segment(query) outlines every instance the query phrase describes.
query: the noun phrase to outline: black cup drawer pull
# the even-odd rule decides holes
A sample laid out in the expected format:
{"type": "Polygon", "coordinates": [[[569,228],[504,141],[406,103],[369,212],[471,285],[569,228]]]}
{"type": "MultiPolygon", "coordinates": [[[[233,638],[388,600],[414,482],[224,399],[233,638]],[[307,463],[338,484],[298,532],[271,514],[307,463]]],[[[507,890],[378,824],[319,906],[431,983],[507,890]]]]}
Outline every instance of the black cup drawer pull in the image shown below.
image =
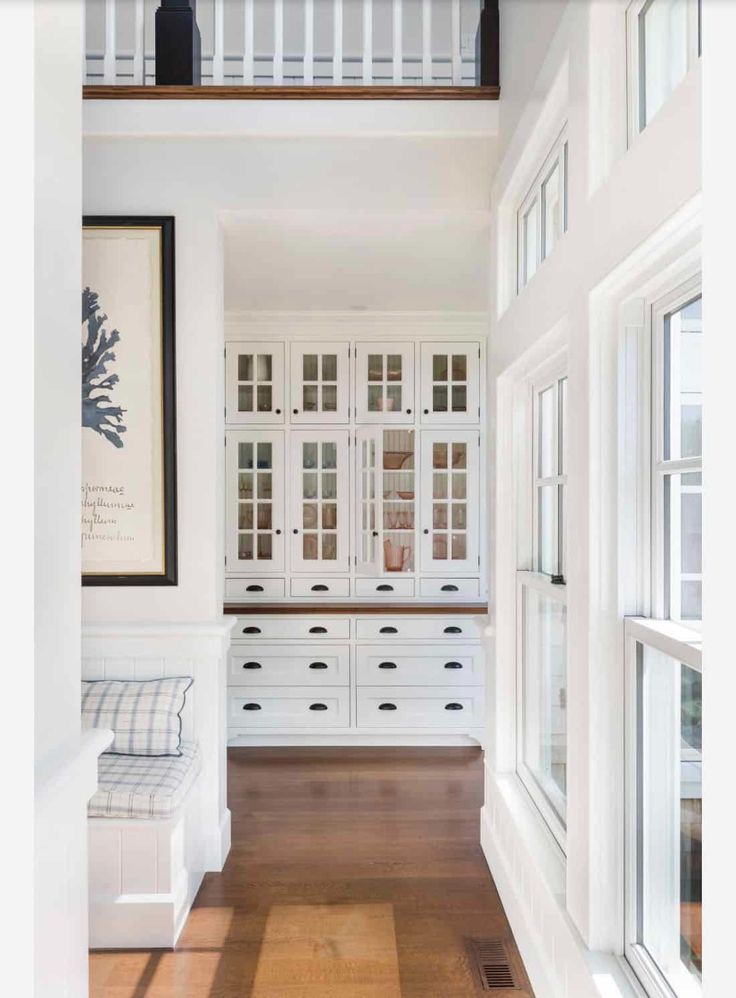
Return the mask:
{"type": "Polygon", "coordinates": [[[394,587],[389,584],[381,584],[376,587],[376,591],[381,592],[394,592],[394,587]]]}
{"type": "Polygon", "coordinates": [[[441,592],[458,592],[460,588],[456,585],[452,584],[446,584],[441,587],[441,592]]]}
{"type": "Polygon", "coordinates": [[[242,668],[248,670],[260,670],[262,667],[261,663],[253,661],[243,663],[242,668]]]}
{"type": "Polygon", "coordinates": [[[311,586],[311,591],[316,592],[324,592],[329,591],[329,587],[324,584],[316,584],[311,586]]]}
{"type": "Polygon", "coordinates": [[[261,585],[255,584],[251,584],[246,587],[246,592],[264,592],[264,587],[261,585]]]}
{"type": "Polygon", "coordinates": [[[462,663],[455,661],[452,661],[445,663],[444,668],[450,670],[459,670],[463,668],[462,663]]]}
{"type": "Polygon", "coordinates": [[[323,711],[328,709],[327,705],[323,703],[314,703],[309,706],[310,711],[323,711]]]}
{"type": "Polygon", "coordinates": [[[397,628],[392,626],[385,626],[380,628],[379,633],[384,634],[394,634],[398,633],[397,628]]]}
{"type": "Polygon", "coordinates": [[[327,663],[321,662],[312,662],[309,666],[310,669],[315,670],[324,670],[328,668],[327,663]]]}
{"type": "Polygon", "coordinates": [[[383,703],[379,705],[378,709],[382,711],[392,711],[397,709],[396,704],[392,703],[383,703]]]}
{"type": "Polygon", "coordinates": [[[248,626],[244,628],[242,634],[262,634],[261,628],[254,626],[248,626]]]}
{"type": "Polygon", "coordinates": [[[454,711],[461,710],[463,709],[463,705],[459,703],[453,703],[446,704],[445,710],[449,710],[454,711]]]}
{"type": "Polygon", "coordinates": [[[387,661],[385,662],[381,662],[378,666],[379,669],[388,670],[392,670],[397,668],[396,663],[387,661]]]}
{"type": "Polygon", "coordinates": [[[260,704],[256,703],[245,703],[242,709],[248,711],[257,711],[262,709],[260,704]]]}
{"type": "Polygon", "coordinates": [[[449,634],[458,634],[462,633],[462,629],[457,626],[449,626],[444,628],[444,633],[449,634]]]}
{"type": "Polygon", "coordinates": [[[314,626],[309,628],[309,634],[323,634],[327,633],[327,628],[323,626],[314,626]]]}

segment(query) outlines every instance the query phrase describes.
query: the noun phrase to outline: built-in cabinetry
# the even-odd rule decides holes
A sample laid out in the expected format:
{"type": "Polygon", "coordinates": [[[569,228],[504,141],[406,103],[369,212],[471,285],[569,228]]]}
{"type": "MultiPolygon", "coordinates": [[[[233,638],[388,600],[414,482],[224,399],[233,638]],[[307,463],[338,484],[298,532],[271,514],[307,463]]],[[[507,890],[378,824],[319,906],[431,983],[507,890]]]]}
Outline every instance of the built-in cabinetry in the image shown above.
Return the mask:
{"type": "Polygon", "coordinates": [[[483,626],[487,589],[483,561],[483,337],[454,332],[452,336],[381,329],[312,335],[238,326],[229,331],[225,353],[226,538],[225,609],[237,615],[230,655],[228,686],[228,737],[236,743],[456,743],[481,739],[483,707],[483,626]]]}

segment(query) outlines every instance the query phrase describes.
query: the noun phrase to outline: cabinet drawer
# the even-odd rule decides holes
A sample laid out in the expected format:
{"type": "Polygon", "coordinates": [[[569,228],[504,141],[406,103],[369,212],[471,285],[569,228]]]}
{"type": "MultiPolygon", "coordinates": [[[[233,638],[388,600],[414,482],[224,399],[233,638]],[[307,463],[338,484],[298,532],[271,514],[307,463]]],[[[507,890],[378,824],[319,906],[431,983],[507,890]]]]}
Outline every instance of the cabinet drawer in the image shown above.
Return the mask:
{"type": "Polygon", "coordinates": [[[306,655],[300,647],[254,645],[253,647],[232,649],[229,658],[229,685],[274,687],[279,686],[349,686],[349,647],[340,645],[320,645],[316,644],[306,655]]]}
{"type": "Polygon", "coordinates": [[[325,617],[321,616],[303,617],[253,616],[238,617],[237,623],[230,634],[233,645],[244,643],[287,640],[304,640],[309,642],[325,640],[350,640],[350,617],[325,617]]]}
{"type": "Polygon", "coordinates": [[[357,690],[357,728],[408,728],[415,727],[452,730],[474,728],[482,725],[483,692],[459,688],[452,688],[441,691],[418,690],[411,687],[388,687],[357,690]]]}
{"type": "Polygon", "coordinates": [[[229,708],[229,723],[231,728],[340,728],[349,726],[349,690],[345,688],[327,688],[316,690],[295,687],[291,689],[265,687],[248,691],[231,688],[228,692],[229,708]]]}
{"type": "Polygon", "coordinates": [[[425,578],[420,580],[420,597],[435,597],[443,599],[479,598],[480,584],[478,579],[429,579],[425,578]]]}
{"type": "Polygon", "coordinates": [[[370,617],[358,618],[356,624],[356,632],[358,640],[398,640],[402,639],[417,640],[443,640],[474,641],[480,639],[480,628],[472,617],[451,616],[443,617],[417,616],[412,617],[390,616],[380,617],[370,617]]]}
{"type": "Polygon", "coordinates": [[[280,599],[285,596],[285,580],[269,578],[228,578],[225,583],[225,597],[229,600],[236,599],[246,601],[268,600],[276,598],[280,599]]]}
{"type": "Polygon", "coordinates": [[[310,598],[329,597],[346,597],[350,595],[350,579],[322,578],[320,579],[292,579],[290,591],[292,597],[306,597],[310,598]]]}
{"type": "Polygon", "coordinates": [[[355,595],[361,597],[382,597],[386,598],[397,597],[414,597],[415,583],[412,578],[360,578],[355,581],[355,595]]]}
{"type": "Polygon", "coordinates": [[[484,681],[483,668],[483,652],[480,645],[450,645],[446,647],[436,645],[402,647],[398,653],[381,646],[362,645],[357,648],[357,687],[404,686],[482,686],[484,681]]]}

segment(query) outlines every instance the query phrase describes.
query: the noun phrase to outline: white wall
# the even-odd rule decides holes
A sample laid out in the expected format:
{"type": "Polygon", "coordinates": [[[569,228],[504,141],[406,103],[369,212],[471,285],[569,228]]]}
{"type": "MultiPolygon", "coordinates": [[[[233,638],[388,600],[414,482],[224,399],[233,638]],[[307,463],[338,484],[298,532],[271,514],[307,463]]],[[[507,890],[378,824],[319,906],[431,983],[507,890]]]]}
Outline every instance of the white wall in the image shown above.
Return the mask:
{"type": "MultiPolygon", "coordinates": [[[[602,390],[597,368],[604,351],[596,294],[608,277],[700,192],[700,69],[695,69],[627,152],[626,148],[625,1],[573,2],[542,15],[558,21],[557,32],[540,44],[540,3],[502,3],[502,20],[513,29],[509,58],[521,65],[516,79],[502,78],[501,131],[504,154],[493,187],[493,222],[496,262],[491,295],[499,307],[491,333],[489,385],[496,396],[493,417],[496,445],[491,458],[490,485],[496,495],[489,564],[495,565],[495,590],[492,601],[493,655],[493,698],[484,829],[492,849],[491,870],[519,896],[505,898],[510,909],[517,905],[522,945],[534,939],[535,959],[550,977],[538,982],[539,994],[585,972],[563,953],[570,940],[568,915],[580,940],[593,952],[620,953],[622,942],[622,667],[615,489],[615,446],[612,454],[599,421],[602,390]],[[525,856],[525,837],[508,796],[510,783],[504,774],[514,771],[515,542],[511,390],[518,373],[551,348],[567,347],[569,372],[569,452],[568,523],[574,526],[574,541],[568,547],[568,791],[567,866],[552,861],[552,875],[545,874],[539,849],[525,856]],[[515,211],[565,119],[568,124],[570,195],[568,232],[520,295],[514,295],[515,211]],[[553,902],[562,915],[555,930],[544,904],[553,902]]],[[[560,993],[597,994],[588,973],[590,989],[560,993]]]]}

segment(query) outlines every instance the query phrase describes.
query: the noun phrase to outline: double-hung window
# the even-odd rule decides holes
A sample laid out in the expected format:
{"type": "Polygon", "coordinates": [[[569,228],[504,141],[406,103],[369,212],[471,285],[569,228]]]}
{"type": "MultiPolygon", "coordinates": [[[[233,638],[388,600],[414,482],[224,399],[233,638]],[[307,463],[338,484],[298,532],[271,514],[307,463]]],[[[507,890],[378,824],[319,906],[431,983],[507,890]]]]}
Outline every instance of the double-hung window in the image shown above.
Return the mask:
{"type": "Polygon", "coordinates": [[[634,0],[629,7],[627,13],[630,141],[644,129],[697,60],[701,52],[700,0],[634,0]]]}
{"type": "Polygon", "coordinates": [[[567,377],[558,371],[528,386],[526,401],[527,446],[521,449],[531,466],[525,479],[530,483],[521,510],[521,531],[524,536],[517,581],[517,773],[559,844],[564,848],[566,813],[567,759],[567,616],[564,577],[565,568],[566,410],[567,377]]]}
{"type": "Polygon", "coordinates": [[[517,219],[518,272],[517,285],[519,291],[527,284],[543,261],[547,258],[567,228],[568,200],[568,146],[565,129],[563,129],[518,210],[517,219]]]}
{"type": "Polygon", "coordinates": [[[702,306],[698,281],[693,279],[650,307],[651,379],[650,447],[651,535],[651,616],[626,619],[627,735],[627,809],[626,954],[650,996],[693,998],[701,993],[702,722],[701,573],[702,498],[703,341],[702,306]]]}

